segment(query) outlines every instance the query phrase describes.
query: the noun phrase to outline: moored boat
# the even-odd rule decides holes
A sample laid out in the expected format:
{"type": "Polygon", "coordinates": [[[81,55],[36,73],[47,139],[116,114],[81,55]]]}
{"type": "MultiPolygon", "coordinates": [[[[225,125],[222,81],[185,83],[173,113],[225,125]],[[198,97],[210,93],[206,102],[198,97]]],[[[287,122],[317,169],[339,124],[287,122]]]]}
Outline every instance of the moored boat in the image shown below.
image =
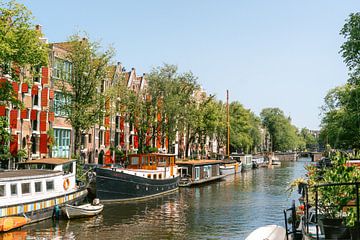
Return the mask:
{"type": "Polygon", "coordinates": [[[250,234],[245,240],[286,240],[286,232],[285,228],[282,227],[277,225],[268,225],[266,226],[260,227],[255,230],[252,232],[250,234]]]}
{"type": "Polygon", "coordinates": [[[246,171],[252,169],[253,167],[252,155],[250,154],[243,154],[233,153],[229,156],[233,159],[240,163],[242,163],[242,171],[246,171]]]}
{"type": "Polygon", "coordinates": [[[220,166],[220,174],[222,175],[226,175],[237,174],[241,173],[242,169],[242,163],[234,160],[223,160],[223,162],[220,166]]]}
{"type": "Polygon", "coordinates": [[[3,221],[10,217],[20,217],[19,221],[12,222],[14,226],[16,222],[23,223],[24,217],[32,220],[26,222],[30,223],[46,219],[52,217],[55,206],[61,206],[65,204],[76,204],[81,202],[87,196],[87,191],[77,185],[75,180],[76,166],[76,160],[60,159],[39,159],[26,162],[19,165],[20,170],[12,170],[0,172],[0,220],[3,221]]]}
{"type": "Polygon", "coordinates": [[[220,174],[220,166],[223,162],[220,160],[184,160],[180,161],[175,162],[177,163],[179,169],[181,178],[179,184],[180,187],[189,187],[194,185],[201,184],[220,179],[226,176],[220,174]]]}
{"type": "Polygon", "coordinates": [[[62,209],[62,210],[67,218],[70,219],[86,217],[90,217],[95,216],[102,212],[103,208],[103,205],[101,204],[93,204],[87,203],[89,204],[85,204],[77,206],[66,204],[62,209]]]}
{"type": "Polygon", "coordinates": [[[96,197],[105,202],[113,201],[122,202],[126,202],[136,200],[140,200],[173,192],[178,189],[179,176],[175,162],[175,155],[171,154],[133,154],[128,156],[128,165],[125,167],[100,167],[96,168],[96,197]]]}

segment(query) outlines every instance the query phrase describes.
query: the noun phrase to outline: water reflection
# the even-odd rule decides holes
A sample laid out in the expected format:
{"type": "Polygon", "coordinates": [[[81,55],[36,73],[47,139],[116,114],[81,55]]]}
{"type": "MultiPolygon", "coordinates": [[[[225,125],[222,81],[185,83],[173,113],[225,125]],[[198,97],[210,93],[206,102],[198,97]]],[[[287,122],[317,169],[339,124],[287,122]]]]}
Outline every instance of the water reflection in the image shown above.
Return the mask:
{"type": "Polygon", "coordinates": [[[0,235],[0,239],[103,239],[232,239],[243,239],[255,228],[268,224],[276,224],[283,225],[283,217],[282,210],[288,207],[290,202],[286,188],[289,182],[293,179],[304,174],[304,165],[308,160],[302,160],[295,163],[284,163],[280,166],[272,169],[262,168],[227,177],[221,181],[193,188],[182,188],[177,193],[148,201],[126,204],[106,204],[102,215],[93,218],[54,222],[50,220],[34,225],[25,227],[22,231],[12,232],[13,236],[4,234],[0,235]]]}

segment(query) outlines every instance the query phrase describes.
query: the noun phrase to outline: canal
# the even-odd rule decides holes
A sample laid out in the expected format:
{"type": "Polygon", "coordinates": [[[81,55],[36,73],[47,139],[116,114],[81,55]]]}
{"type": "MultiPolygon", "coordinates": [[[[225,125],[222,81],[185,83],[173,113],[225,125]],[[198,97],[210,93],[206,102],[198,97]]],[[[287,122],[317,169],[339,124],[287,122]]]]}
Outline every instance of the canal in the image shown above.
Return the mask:
{"type": "MultiPolygon", "coordinates": [[[[138,203],[105,205],[103,214],[96,218],[54,222],[50,220],[26,227],[21,230],[10,233],[8,238],[25,239],[99,239],[103,240],[108,239],[244,239],[250,232],[258,227],[269,224],[284,225],[283,214],[282,210],[290,206],[291,199],[295,199],[296,195],[289,199],[286,190],[288,183],[293,179],[305,174],[304,166],[309,163],[309,159],[301,159],[297,162],[283,162],[281,166],[270,168],[262,168],[245,172],[236,176],[229,176],[221,181],[193,188],[183,188],[171,195],[138,203]]],[[[0,234],[0,239],[8,237],[0,234]]]]}

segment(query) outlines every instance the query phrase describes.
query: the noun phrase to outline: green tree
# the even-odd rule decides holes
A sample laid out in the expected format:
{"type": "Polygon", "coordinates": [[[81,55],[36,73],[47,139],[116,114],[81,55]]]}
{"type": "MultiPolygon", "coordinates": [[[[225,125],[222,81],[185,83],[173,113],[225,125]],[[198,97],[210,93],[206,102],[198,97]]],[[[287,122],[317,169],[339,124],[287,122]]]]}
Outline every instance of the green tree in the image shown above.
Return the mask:
{"type": "Polygon", "coordinates": [[[240,151],[248,153],[254,150],[256,146],[260,143],[260,122],[258,118],[249,110],[244,108],[239,102],[235,101],[230,104],[230,145],[231,151],[240,151]]]}
{"type": "Polygon", "coordinates": [[[157,130],[161,129],[161,137],[164,147],[166,139],[168,139],[169,145],[175,140],[176,134],[184,126],[187,117],[186,113],[188,109],[187,108],[192,102],[192,96],[196,87],[197,89],[196,77],[190,72],[179,74],[177,71],[177,66],[166,64],[161,67],[154,68],[147,77],[148,81],[148,93],[151,98],[151,107],[149,106],[152,115],[156,122],[153,126],[153,141],[154,143],[157,136],[157,130]],[[159,119],[156,118],[160,115],[159,119]]]}
{"type": "MultiPolygon", "coordinates": [[[[3,78],[14,81],[18,81],[22,78],[26,77],[23,73],[25,69],[30,70],[35,66],[41,66],[47,64],[47,47],[40,39],[41,33],[36,30],[32,22],[33,18],[31,13],[24,5],[16,3],[15,1],[11,1],[7,2],[0,2],[0,78],[3,78]]],[[[21,103],[17,98],[17,96],[13,89],[12,84],[8,80],[4,81],[0,81],[0,106],[12,106],[13,108],[17,108],[21,107],[21,103]]],[[[11,139],[10,133],[7,129],[8,125],[8,120],[4,117],[0,117],[0,159],[3,163],[11,157],[9,150],[9,143],[11,139]]]]}
{"type": "Polygon", "coordinates": [[[311,133],[309,129],[305,128],[302,128],[300,132],[300,134],[302,138],[303,143],[305,144],[304,147],[305,148],[308,150],[317,149],[318,147],[318,139],[311,133]]]}
{"type": "Polygon", "coordinates": [[[330,144],[332,147],[344,149],[355,148],[360,148],[360,73],[360,33],[359,29],[360,23],[360,13],[352,13],[346,21],[340,33],[345,39],[340,52],[349,71],[349,78],[345,84],[330,90],[325,97],[325,103],[322,109],[323,115],[321,132],[320,136],[323,143],[326,144],[330,144]]]}
{"type": "Polygon", "coordinates": [[[285,116],[282,110],[278,108],[266,108],[262,110],[260,115],[262,120],[262,124],[267,128],[270,134],[272,141],[272,145],[273,151],[283,151],[294,150],[298,149],[303,145],[299,136],[297,132],[297,128],[291,124],[291,119],[285,116]]]}
{"type": "Polygon", "coordinates": [[[64,104],[60,106],[64,113],[67,119],[71,124],[74,130],[75,139],[74,143],[74,152],[78,157],[80,154],[81,133],[86,131],[102,120],[105,114],[105,101],[107,97],[105,93],[105,82],[108,77],[108,68],[114,53],[112,48],[101,51],[101,45],[97,42],[92,42],[88,39],[82,38],[78,35],[74,35],[70,37],[67,46],[67,51],[66,60],[72,64],[71,73],[62,71],[62,78],[55,83],[61,88],[62,94],[66,100],[64,104]]]}

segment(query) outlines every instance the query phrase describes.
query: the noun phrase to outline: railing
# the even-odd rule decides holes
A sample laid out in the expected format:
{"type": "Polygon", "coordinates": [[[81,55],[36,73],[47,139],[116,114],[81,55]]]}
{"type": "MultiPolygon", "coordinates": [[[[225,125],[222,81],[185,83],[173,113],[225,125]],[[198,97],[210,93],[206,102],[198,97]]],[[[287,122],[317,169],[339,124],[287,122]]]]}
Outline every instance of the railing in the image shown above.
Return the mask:
{"type": "MultiPolygon", "coordinates": [[[[357,222],[355,223],[355,227],[353,228],[356,232],[356,237],[351,239],[360,239],[360,215],[359,190],[360,182],[356,182],[352,183],[331,183],[315,185],[316,186],[310,187],[315,189],[315,221],[311,223],[316,223],[316,240],[320,239],[319,230],[319,201],[321,201],[321,199],[319,199],[319,189],[322,188],[331,187],[350,186],[354,186],[355,188],[356,199],[355,200],[355,204],[351,204],[352,201],[350,201],[346,204],[339,206],[339,210],[341,206],[343,209],[347,207],[356,207],[356,218],[357,222]]],[[[311,206],[309,203],[309,187],[306,185],[304,186],[305,190],[305,204],[304,202],[305,212],[303,218],[304,221],[303,226],[307,233],[309,232],[310,216],[309,210],[311,206]]]]}
{"type": "Polygon", "coordinates": [[[293,199],[292,205],[293,206],[289,208],[284,210],[285,225],[286,235],[286,240],[290,240],[289,236],[294,236],[290,239],[301,239],[301,231],[298,231],[296,228],[296,211],[295,202],[293,199]],[[291,214],[290,216],[291,218],[291,229],[289,229],[288,219],[288,215],[287,214],[290,210],[291,214]]]}

